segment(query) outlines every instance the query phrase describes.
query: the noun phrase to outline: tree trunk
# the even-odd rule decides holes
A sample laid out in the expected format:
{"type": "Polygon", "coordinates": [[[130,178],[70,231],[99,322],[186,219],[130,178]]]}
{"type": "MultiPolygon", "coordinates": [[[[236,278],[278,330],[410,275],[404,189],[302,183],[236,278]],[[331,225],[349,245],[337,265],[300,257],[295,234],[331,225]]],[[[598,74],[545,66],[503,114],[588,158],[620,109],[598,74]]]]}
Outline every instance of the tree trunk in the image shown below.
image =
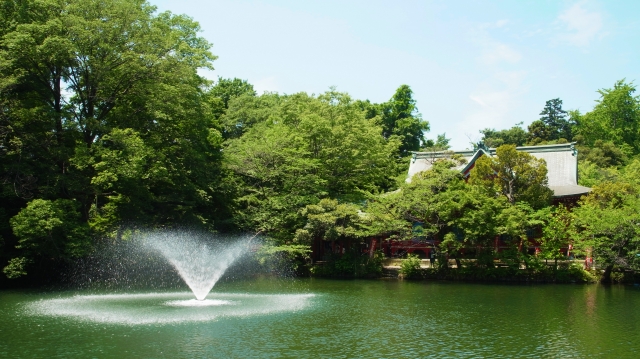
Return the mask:
{"type": "Polygon", "coordinates": [[[613,268],[613,264],[611,264],[606,267],[604,271],[600,282],[603,283],[607,283],[605,284],[611,283],[611,273],[613,268]]]}

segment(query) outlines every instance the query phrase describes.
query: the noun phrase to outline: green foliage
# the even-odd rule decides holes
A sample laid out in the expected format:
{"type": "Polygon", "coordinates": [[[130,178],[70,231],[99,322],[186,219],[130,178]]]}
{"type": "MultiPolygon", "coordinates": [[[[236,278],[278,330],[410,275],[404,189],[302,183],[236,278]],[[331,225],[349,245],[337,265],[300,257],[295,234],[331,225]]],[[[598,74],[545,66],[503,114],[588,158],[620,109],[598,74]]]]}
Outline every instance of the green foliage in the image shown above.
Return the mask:
{"type": "Polygon", "coordinates": [[[586,145],[591,147],[596,141],[613,142],[625,155],[634,155],[640,153],[640,143],[638,139],[638,132],[640,128],[640,96],[633,96],[636,89],[634,84],[620,80],[615,83],[613,89],[602,89],[598,91],[600,98],[593,110],[578,118],[577,132],[581,135],[586,145]]]}
{"type": "Polygon", "coordinates": [[[271,240],[269,242],[261,246],[259,250],[256,254],[259,263],[264,267],[271,271],[284,273],[288,272],[299,273],[303,268],[309,259],[309,255],[311,252],[308,245],[292,244],[284,244],[278,245],[275,241],[271,240]]]}
{"type": "Polygon", "coordinates": [[[28,275],[26,270],[28,265],[32,263],[31,259],[24,257],[17,257],[15,258],[11,258],[8,263],[3,269],[3,273],[8,277],[6,278],[13,279],[28,275]]]}
{"type": "MultiPolygon", "coordinates": [[[[177,222],[213,228],[215,222],[230,217],[229,205],[234,190],[221,180],[229,175],[222,167],[222,128],[216,120],[216,96],[204,92],[210,82],[198,75],[198,68],[210,68],[215,56],[209,52],[210,44],[198,35],[199,25],[186,16],[155,12],[156,8],[141,0],[69,0],[20,1],[20,6],[3,6],[1,11],[0,58],[0,168],[3,180],[2,205],[12,217],[35,198],[49,201],[54,211],[71,212],[63,207],[62,199],[71,201],[80,221],[91,224],[92,235],[111,235],[122,222],[166,223],[177,222]]],[[[31,251],[17,234],[6,237],[10,255],[31,258],[31,251]]],[[[55,260],[64,259],[75,240],[59,235],[51,234],[60,250],[46,257],[55,260]]],[[[76,228],[76,217],[52,215],[64,223],[55,226],[76,228]]]]}
{"type": "Polygon", "coordinates": [[[593,187],[603,182],[611,182],[617,180],[620,172],[614,167],[601,167],[596,164],[586,160],[578,162],[578,181],[580,185],[588,187],[593,187]]]}
{"type": "Polygon", "coordinates": [[[435,141],[431,139],[426,140],[420,150],[423,151],[443,151],[451,149],[449,143],[451,139],[446,137],[446,133],[438,134],[435,141]]]}
{"type": "Polygon", "coordinates": [[[322,197],[337,198],[343,201],[354,202],[360,200],[363,196],[360,190],[376,191],[389,188],[393,183],[395,163],[393,157],[399,145],[397,140],[385,141],[380,135],[380,129],[365,118],[364,112],[357,107],[348,95],[335,92],[328,92],[317,97],[308,96],[304,93],[281,97],[276,107],[270,109],[268,120],[252,126],[242,137],[230,140],[225,151],[228,161],[228,166],[242,181],[242,193],[238,200],[239,211],[237,216],[242,226],[268,232],[279,238],[291,238],[295,230],[302,227],[303,219],[300,210],[309,205],[316,204],[322,197]]]}
{"type": "Polygon", "coordinates": [[[256,93],[252,85],[245,80],[237,79],[239,78],[227,79],[219,77],[215,85],[210,89],[209,94],[221,100],[225,109],[229,108],[229,102],[233,99],[243,95],[256,96],[256,93]]]}
{"type": "Polygon", "coordinates": [[[382,265],[384,257],[384,253],[380,251],[376,251],[372,257],[358,252],[357,250],[350,250],[341,255],[330,255],[325,258],[323,263],[312,266],[311,272],[314,276],[360,278],[364,278],[379,277],[382,273],[382,265]]]}
{"type": "Polygon", "coordinates": [[[413,278],[418,277],[421,271],[421,262],[420,258],[416,255],[409,253],[406,258],[401,261],[399,273],[400,272],[404,278],[413,278]]]}
{"type": "Polygon", "coordinates": [[[567,259],[567,253],[560,250],[568,247],[571,243],[573,216],[569,210],[561,204],[559,206],[545,211],[541,211],[544,223],[543,230],[543,234],[540,240],[540,249],[539,258],[547,260],[554,260],[556,264],[558,260],[567,259]]]}
{"type": "Polygon", "coordinates": [[[496,157],[483,156],[476,160],[475,165],[470,174],[470,183],[486,188],[488,194],[495,193],[505,197],[509,203],[514,204],[521,201],[526,202],[534,208],[541,208],[549,203],[552,193],[547,184],[547,169],[544,160],[537,159],[528,153],[517,151],[514,145],[504,145],[496,148],[496,157]]]}
{"type": "Polygon", "coordinates": [[[566,142],[573,137],[573,129],[575,122],[566,119],[568,112],[562,109],[562,100],[556,98],[546,102],[545,106],[540,114],[542,117],[538,120],[531,123],[528,128],[529,132],[528,144],[533,145],[543,143],[559,143],[566,142]]]}
{"type": "Polygon", "coordinates": [[[595,187],[591,193],[584,199],[582,205],[574,210],[575,218],[575,229],[576,247],[585,252],[592,252],[594,260],[604,271],[602,280],[606,282],[610,281],[612,272],[615,267],[636,270],[640,269],[640,262],[638,254],[640,254],[640,219],[637,214],[640,210],[640,203],[636,188],[628,184],[620,183],[604,183],[595,187]]]}
{"type": "Polygon", "coordinates": [[[408,239],[414,236],[413,223],[418,222],[422,223],[421,230],[421,236],[431,236],[450,225],[451,217],[464,206],[464,202],[467,197],[464,193],[465,184],[458,170],[449,169],[454,163],[449,161],[435,162],[431,170],[420,173],[413,178],[411,183],[406,183],[396,192],[371,197],[370,201],[367,206],[366,211],[371,220],[370,229],[371,233],[382,233],[393,234],[395,238],[408,239]]]}
{"type": "Polygon", "coordinates": [[[481,141],[488,147],[496,148],[505,144],[511,144],[517,146],[523,146],[527,140],[527,132],[521,127],[522,121],[509,129],[497,131],[494,129],[488,128],[479,131],[483,136],[481,141]]]}
{"type": "Polygon", "coordinates": [[[34,199],[27,206],[11,219],[11,226],[15,235],[19,239],[16,248],[27,254],[11,261],[5,272],[13,277],[26,274],[25,266],[31,261],[27,258],[41,258],[46,257],[64,259],[69,259],[84,255],[90,248],[90,241],[88,227],[82,220],[78,210],[79,204],[75,201],[60,199],[54,201],[34,199]]]}
{"type": "Polygon", "coordinates": [[[628,162],[628,156],[616,145],[612,141],[606,142],[597,139],[591,147],[578,146],[579,154],[581,160],[588,161],[602,168],[611,167],[615,167],[623,165],[628,162]]]}
{"type": "Polygon", "coordinates": [[[293,239],[300,243],[310,243],[312,238],[321,238],[322,240],[333,241],[339,240],[354,241],[364,238],[367,234],[365,227],[367,220],[364,213],[360,211],[358,206],[351,204],[340,204],[337,200],[327,199],[323,199],[317,204],[309,205],[304,208],[301,213],[306,219],[306,224],[303,229],[299,229],[293,239]]]}
{"type": "Polygon", "coordinates": [[[411,89],[408,85],[401,85],[396,91],[391,100],[380,105],[380,116],[377,121],[381,125],[384,138],[389,139],[394,136],[400,139],[401,143],[399,150],[400,158],[409,155],[410,151],[418,151],[425,141],[423,133],[429,130],[429,123],[423,120],[416,106],[416,102],[413,98],[413,93],[411,89]]]}

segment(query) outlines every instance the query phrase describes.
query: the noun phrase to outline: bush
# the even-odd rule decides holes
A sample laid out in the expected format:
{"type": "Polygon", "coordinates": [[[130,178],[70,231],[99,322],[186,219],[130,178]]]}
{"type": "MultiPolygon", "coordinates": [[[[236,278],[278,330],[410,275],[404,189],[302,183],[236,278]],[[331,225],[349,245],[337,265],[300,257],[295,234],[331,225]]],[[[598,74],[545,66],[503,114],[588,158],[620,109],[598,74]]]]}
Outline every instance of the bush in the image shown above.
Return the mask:
{"type": "Polygon", "coordinates": [[[315,265],[310,269],[312,274],[316,276],[333,277],[364,278],[379,277],[382,273],[382,265],[384,258],[384,253],[381,251],[376,251],[373,257],[369,257],[367,254],[363,254],[355,250],[349,251],[342,255],[332,254],[324,258],[325,262],[321,265],[315,265]]]}
{"type": "Polygon", "coordinates": [[[420,266],[421,262],[420,258],[416,255],[412,254],[408,254],[406,259],[401,262],[399,273],[405,278],[414,278],[418,277],[421,272],[421,268],[420,266]]]}

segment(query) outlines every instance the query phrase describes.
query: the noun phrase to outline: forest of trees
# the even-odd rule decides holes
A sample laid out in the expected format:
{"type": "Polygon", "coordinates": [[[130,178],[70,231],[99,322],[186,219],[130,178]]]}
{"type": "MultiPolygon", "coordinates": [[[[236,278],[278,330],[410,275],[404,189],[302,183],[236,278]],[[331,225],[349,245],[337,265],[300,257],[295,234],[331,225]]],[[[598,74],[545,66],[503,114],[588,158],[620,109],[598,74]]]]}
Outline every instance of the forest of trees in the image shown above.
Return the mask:
{"type": "MultiPolygon", "coordinates": [[[[445,134],[426,139],[430,124],[420,117],[410,86],[401,85],[385,104],[355,99],[332,88],[320,95],[266,93],[258,95],[251,84],[241,79],[206,80],[197,71],[212,67],[216,57],[210,51],[211,45],[199,35],[199,25],[187,16],[158,12],[143,0],[11,0],[0,3],[0,266],[7,278],[31,277],[92,253],[100,239],[124,240],[128,229],[187,226],[209,231],[262,233],[270,253],[281,252],[293,258],[305,258],[314,238],[360,242],[374,234],[406,239],[416,234],[415,222],[422,222],[422,234],[438,234],[444,239],[441,248],[453,258],[462,245],[479,245],[503,233],[513,239],[515,249],[533,225],[544,229],[542,258],[557,258],[559,248],[571,240],[577,251],[590,251],[609,277],[615,269],[640,270],[640,155],[640,100],[633,82],[619,80],[609,89],[598,90],[598,101],[591,112],[565,111],[559,98],[546,101],[538,119],[524,129],[521,122],[508,130],[481,130],[484,146],[499,147],[495,158],[481,158],[467,184],[446,160],[408,184],[404,183],[412,151],[449,149],[445,134]],[[580,184],[594,188],[577,208],[551,207],[545,165],[516,150],[514,146],[574,142],[578,143],[580,184]],[[516,186],[506,193],[501,187],[503,176],[511,176],[516,186]],[[502,171],[507,166],[519,166],[517,171],[502,171]]],[[[511,255],[519,261],[533,261],[517,251],[511,255]]]]}

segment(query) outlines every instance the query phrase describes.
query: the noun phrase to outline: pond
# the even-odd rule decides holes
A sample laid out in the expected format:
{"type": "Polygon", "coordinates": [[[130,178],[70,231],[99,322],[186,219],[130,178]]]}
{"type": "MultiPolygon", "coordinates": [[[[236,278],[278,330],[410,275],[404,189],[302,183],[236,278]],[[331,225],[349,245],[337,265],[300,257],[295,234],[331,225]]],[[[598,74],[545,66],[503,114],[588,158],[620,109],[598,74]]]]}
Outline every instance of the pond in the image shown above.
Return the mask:
{"type": "Polygon", "coordinates": [[[142,292],[132,293],[0,291],[0,358],[135,358],[312,358],[392,358],[449,357],[537,358],[542,357],[640,357],[640,287],[585,285],[505,285],[402,281],[394,280],[343,281],[339,280],[258,278],[252,280],[218,283],[205,302],[196,302],[189,292],[142,292]]]}

